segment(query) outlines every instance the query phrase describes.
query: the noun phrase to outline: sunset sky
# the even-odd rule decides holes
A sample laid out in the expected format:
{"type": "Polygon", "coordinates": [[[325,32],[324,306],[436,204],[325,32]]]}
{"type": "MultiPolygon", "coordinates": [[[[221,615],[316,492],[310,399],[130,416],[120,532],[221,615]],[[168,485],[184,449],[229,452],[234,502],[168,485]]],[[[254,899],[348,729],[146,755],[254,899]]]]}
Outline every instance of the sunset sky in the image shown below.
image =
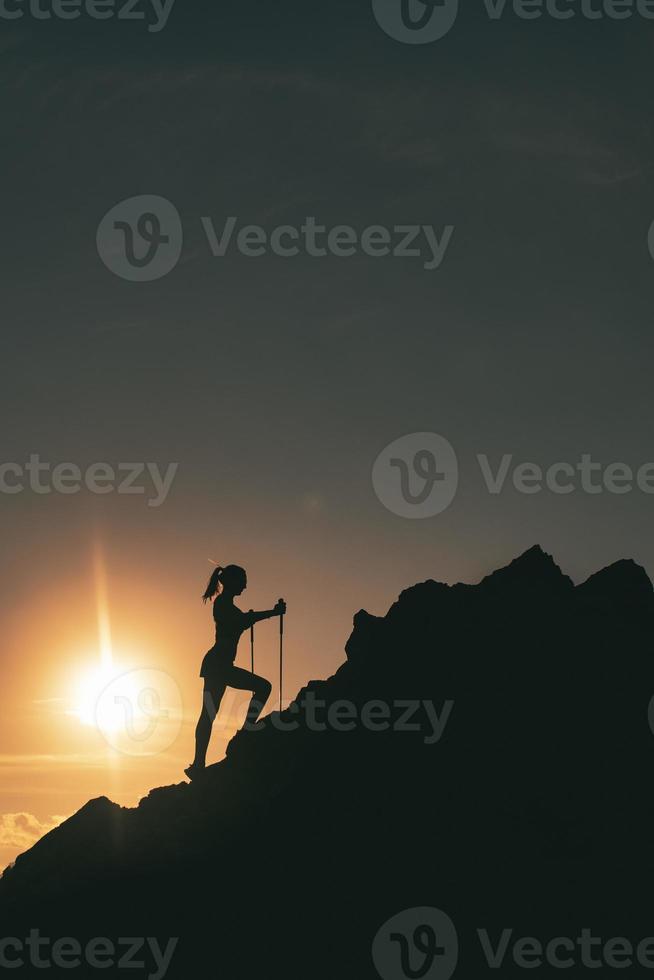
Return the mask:
{"type": "MultiPolygon", "coordinates": [[[[286,597],[286,694],[337,669],[357,609],[383,614],[404,587],[426,578],[474,581],[538,541],[576,581],[619,557],[634,557],[653,575],[652,494],[518,493],[509,480],[499,495],[487,491],[476,455],[538,464],[577,463],[585,453],[602,464],[654,462],[652,395],[654,264],[646,240],[654,215],[651,84],[654,26],[640,20],[523,21],[510,12],[492,23],[481,5],[464,4],[452,32],[434,44],[404,45],[384,34],[366,2],[176,4],[164,30],[150,34],[141,22],[0,20],[2,346],[0,354],[1,462],[23,466],[33,453],[50,464],[178,463],[170,493],[159,507],[148,506],[147,494],[0,493],[3,706],[0,723],[0,863],[5,864],[55,822],[98,794],[131,806],[153,786],[179,781],[190,759],[201,690],[199,662],[212,641],[211,611],[199,601],[213,560],[245,565],[251,582],[240,606],[266,609],[286,597]],[[200,219],[210,217],[219,228],[231,214],[242,224],[301,226],[309,215],[328,226],[454,225],[444,262],[430,272],[417,257],[212,255],[200,219]],[[83,678],[102,664],[102,621],[113,669],[158,671],[179,695],[182,717],[173,743],[152,755],[123,754],[84,718],[83,678]],[[402,519],[382,506],[371,485],[371,467],[384,446],[409,432],[444,435],[457,452],[460,470],[458,494],[446,512],[425,520],[402,519]],[[157,282],[131,282],[114,275],[98,257],[95,232],[104,214],[127,198],[147,193],[172,201],[182,218],[185,243],[179,265],[157,282]]],[[[277,623],[257,628],[257,668],[277,683],[277,623]]],[[[233,728],[214,734],[209,761],[219,760],[233,728]]],[[[244,637],[237,662],[247,667],[250,653],[244,637]]]]}

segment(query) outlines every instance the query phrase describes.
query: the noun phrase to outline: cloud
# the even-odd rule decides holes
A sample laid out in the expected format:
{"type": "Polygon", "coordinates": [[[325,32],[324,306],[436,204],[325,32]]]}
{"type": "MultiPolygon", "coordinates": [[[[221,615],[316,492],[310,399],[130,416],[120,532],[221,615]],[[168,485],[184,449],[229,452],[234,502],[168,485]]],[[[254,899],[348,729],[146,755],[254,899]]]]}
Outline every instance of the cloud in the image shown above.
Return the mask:
{"type": "Polygon", "coordinates": [[[32,814],[24,812],[0,814],[0,848],[10,850],[16,853],[21,852],[29,848],[39,839],[64,821],[66,816],[54,815],[42,821],[32,814]]]}
{"type": "Polygon", "coordinates": [[[629,113],[617,98],[602,100],[600,112],[594,98],[567,92],[559,92],[556,97],[548,90],[546,97],[533,92],[527,94],[499,88],[481,93],[479,125],[489,143],[497,149],[509,151],[517,157],[526,157],[549,168],[557,164],[573,181],[605,187],[634,180],[651,170],[651,138],[638,113],[629,113]]]}

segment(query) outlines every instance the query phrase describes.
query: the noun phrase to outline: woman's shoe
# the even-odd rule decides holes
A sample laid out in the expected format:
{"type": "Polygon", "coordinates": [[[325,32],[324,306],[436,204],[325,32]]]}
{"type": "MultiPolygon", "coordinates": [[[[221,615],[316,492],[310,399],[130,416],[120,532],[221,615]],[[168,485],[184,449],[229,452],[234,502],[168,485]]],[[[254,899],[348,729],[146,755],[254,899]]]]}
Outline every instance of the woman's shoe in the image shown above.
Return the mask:
{"type": "Polygon", "coordinates": [[[184,771],[190,781],[192,781],[204,773],[205,767],[197,765],[193,763],[188,767],[184,771]]]}

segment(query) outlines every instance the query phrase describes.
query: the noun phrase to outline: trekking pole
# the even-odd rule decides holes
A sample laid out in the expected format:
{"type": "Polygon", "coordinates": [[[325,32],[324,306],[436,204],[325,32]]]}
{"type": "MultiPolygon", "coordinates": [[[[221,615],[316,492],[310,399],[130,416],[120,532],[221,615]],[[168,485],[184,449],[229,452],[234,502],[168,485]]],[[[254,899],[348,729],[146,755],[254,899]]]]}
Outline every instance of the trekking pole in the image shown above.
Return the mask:
{"type": "Polygon", "coordinates": [[[251,658],[251,670],[254,674],[254,623],[252,623],[250,629],[250,636],[251,658]]]}
{"type": "MultiPolygon", "coordinates": [[[[280,629],[279,652],[279,709],[281,714],[282,708],[283,673],[283,626],[284,614],[280,613],[280,629]]],[[[283,598],[278,601],[283,602],[283,598]]]]}

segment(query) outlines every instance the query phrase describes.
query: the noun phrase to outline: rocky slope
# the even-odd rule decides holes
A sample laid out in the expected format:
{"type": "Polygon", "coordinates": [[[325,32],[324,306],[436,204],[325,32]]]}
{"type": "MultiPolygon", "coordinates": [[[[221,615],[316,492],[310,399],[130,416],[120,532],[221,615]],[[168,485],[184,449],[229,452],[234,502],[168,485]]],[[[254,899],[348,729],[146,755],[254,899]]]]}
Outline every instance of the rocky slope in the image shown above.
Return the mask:
{"type": "Polygon", "coordinates": [[[638,885],[647,890],[653,864],[651,771],[654,742],[648,723],[648,703],[654,692],[650,643],[654,621],[654,592],[645,571],[629,560],[611,565],[577,587],[538,546],[474,586],[425,582],[405,590],[384,618],[357,612],[342,667],[329,680],[312,682],[282,715],[270,716],[262,729],[235,738],[226,757],[202,782],[154,789],[135,809],[122,809],[105,798],[92,801],[21,856],[0,882],[0,903],[5,935],[21,935],[36,926],[47,935],[181,937],[167,977],[189,977],[208,970],[231,978],[272,971],[288,977],[375,977],[369,948],[378,927],[403,908],[427,905],[444,909],[458,923],[462,963],[468,955],[469,977],[480,972],[471,937],[478,927],[514,928],[532,936],[573,935],[585,925],[615,936],[654,934],[638,885]]]}

